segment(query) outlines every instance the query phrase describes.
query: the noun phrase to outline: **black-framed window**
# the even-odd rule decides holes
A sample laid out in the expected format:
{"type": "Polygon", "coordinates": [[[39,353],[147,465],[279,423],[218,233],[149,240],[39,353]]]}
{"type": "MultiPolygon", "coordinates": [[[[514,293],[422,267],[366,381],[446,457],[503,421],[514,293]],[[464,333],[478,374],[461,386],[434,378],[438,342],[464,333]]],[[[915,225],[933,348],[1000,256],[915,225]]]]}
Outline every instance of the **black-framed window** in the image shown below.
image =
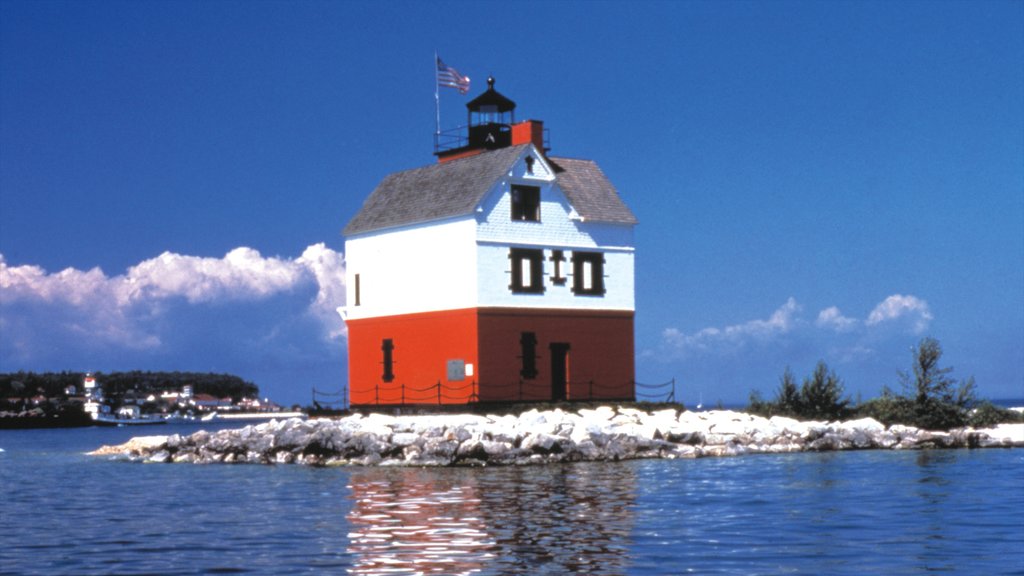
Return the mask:
{"type": "Polygon", "coordinates": [[[573,272],[573,292],[577,295],[605,295],[603,264],[604,266],[604,255],[599,252],[574,252],[572,256],[573,272]]]}
{"type": "Polygon", "coordinates": [[[536,366],[536,353],[537,341],[535,333],[531,332],[523,332],[520,339],[522,368],[520,374],[522,378],[528,380],[536,378],[538,374],[536,366]]]}
{"type": "Polygon", "coordinates": [[[543,251],[538,249],[511,248],[509,256],[511,264],[511,279],[510,290],[515,293],[544,293],[543,270],[543,251]]]}
{"type": "Polygon", "coordinates": [[[387,383],[394,381],[394,371],[393,373],[394,363],[393,357],[394,345],[392,339],[383,339],[382,344],[382,348],[383,358],[382,362],[383,366],[383,371],[382,380],[387,383]]]}
{"type": "Polygon", "coordinates": [[[512,203],[511,204],[511,219],[514,221],[529,221],[540,222],[540,188],[532,186],[512,185],[511,190],[512,203]]]}
{"type": "Polygon", "coordinates": [[[551,278],[552,284],[559,286],[565,286],[567,278],[563,274],[562,263],[566,261],[565,257],[562,250],[553,250],[549,259],[553,264],[553,272],[551,278]]]}

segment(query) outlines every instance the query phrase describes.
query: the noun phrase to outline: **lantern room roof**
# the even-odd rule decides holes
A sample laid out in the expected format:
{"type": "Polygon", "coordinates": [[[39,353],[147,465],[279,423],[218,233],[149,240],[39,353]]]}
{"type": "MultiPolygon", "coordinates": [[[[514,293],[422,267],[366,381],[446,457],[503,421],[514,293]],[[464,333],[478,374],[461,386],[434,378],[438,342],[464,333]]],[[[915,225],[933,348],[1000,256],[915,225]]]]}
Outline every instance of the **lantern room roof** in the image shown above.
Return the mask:
{"type": "Polygon", "coordinates": [[[487,80],[488,85],[488,89],[484,92],[466,104],[466,106],[470,111],[474,111],[491,106],[495,107],[497,112],[505,112],[514,110],[516,106],[515,102],[496,91],[494,88],[495,79],[489,76],[487,80]]]}

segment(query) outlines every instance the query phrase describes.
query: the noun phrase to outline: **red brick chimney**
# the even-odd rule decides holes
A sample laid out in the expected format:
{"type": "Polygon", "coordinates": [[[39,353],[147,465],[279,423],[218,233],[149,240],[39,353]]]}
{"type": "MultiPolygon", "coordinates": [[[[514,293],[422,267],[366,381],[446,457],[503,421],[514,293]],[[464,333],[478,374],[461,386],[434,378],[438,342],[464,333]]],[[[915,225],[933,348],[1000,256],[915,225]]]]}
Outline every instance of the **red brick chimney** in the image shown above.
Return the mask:
{"type": "Polygon", "coordinates": [[[512,146],[520,144],[531,143],[541,152],[544,153],[543,122],[538,120],[526,120],[511,126],[512,131],[511,142],[512,146]]]}

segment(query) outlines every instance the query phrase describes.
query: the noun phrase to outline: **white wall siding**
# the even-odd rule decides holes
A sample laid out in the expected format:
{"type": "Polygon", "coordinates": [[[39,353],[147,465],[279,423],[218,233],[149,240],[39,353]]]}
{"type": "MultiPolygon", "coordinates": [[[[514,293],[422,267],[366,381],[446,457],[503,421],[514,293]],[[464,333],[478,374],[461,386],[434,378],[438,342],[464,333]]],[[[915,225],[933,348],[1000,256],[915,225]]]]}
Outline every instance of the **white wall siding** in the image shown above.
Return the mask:
{"type": "Polygon", "coordinates": [[[348,239],[345,244],[347,282],[346,317],[351,319],[473,307],[477,303],[475,220],[470,217],[459,220],[381,231],[348,239]],[[359,274],[360,306],[355,305],[355,274],[359,274]]]}
{"type": "Polygon", "coordinates": [[[584,221],[579,220],[561,189],[555,184],[516,179],[506,179],[499,182],[488,195],[478,215],[479,225],[477,237],[480,241],[489,242],[582,247],[633,248],[633,226],[584,221]],[[540,222],[511,220],[511,187],[514,183],[541,187],[540,222]]]}
{"type": "MultiPolygon", "coordinates": [[[[347,300],[346,317],[351,319],[480,307],[556,308],[584,310],[634,310],[634,242],[632,225],[582,221],[567,200],[547,162],[530,146],[485,196],[475,213],[448,221],[428,223],[358,235],[346,240],[347,300]],[[513,292],[512,288],[512,263],[509,258],[512,247],[544,251],[542,293],[513,292]],[[572,254],[577,251],[603,254],[603,295],[577,295],[574,290],[572,254]],[[512,185],[537,186],[540,190],[540,221],[512,220],[512,185]],[[560,266],[563,284],[554,283],[554,264],[550,259],[554,250],[561,250],[565,259],[560,266]],[[535,157],[533,175],[526,172],[525,156],[535,157]],[[359,277],[359,307],[355,295],[357,273],[359,277]]],[[[529,286],[532,273],[524,268],[521,281],[529,286]]]]}
{"type": "Polygon", "coordinates": [[[544,248],[544,292],[539,294],[513,292],[510,288],[511,278],[510,246],[498,244],[480,244],[478,254],[479,307],[559,308],[585,310],[624,310],[631,311],[635,310],[634,287],[634,254],[632,250],[612,251],[590,250],[603,252],[605,262],[603,271],[604,277],[605,294],[601,296],[577,295],[573,292],[573,281],[572,250],[562,248],[566,261],[561,264],[561,275],[567,279],[563,285],[553,284],[554,264],[549,260],[553,249],[561,249],[557,246],[544,248]]]}

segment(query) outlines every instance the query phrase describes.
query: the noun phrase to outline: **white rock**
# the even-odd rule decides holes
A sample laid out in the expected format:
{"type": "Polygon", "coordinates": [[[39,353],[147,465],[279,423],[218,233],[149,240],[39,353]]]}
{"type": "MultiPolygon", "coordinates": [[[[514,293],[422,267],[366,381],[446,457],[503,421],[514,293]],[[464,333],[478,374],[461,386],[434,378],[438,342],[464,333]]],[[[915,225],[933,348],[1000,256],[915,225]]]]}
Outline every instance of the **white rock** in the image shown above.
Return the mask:
{"type": "Polygon", "coordinates": [[[407,447],[415,444],[421,439],[421,435],[411,432],[405,432],[401,433],[394,433],[391,438],[391,443],[400,447],[407,447]]]}
{"type": "Polygon", "coordinates": [[[525,436],[520,446],[523,451],[539,451],[543,453],[551,452],[554,447],[558,444],[559,437],[557,436],[545,433],[538,433],[525,436]]]}
{"type": "Polygon", "coordinates": [[[95,452],[151,462],[199,462],[303,463],[309,465],[451,465],[521,464],[584,460],[612,460],[661,457],[676,458],[859,448],[985,447],[1024,446],[1024,424],[1006,424],[982,430],[964,428],[945,433],[897,425],[888,428],[870,418],[844,422],[802,422],[779,416],[768,419],[732,411],[679,412],[670,409],[649,413],[634,409],[603,407],[575,412],[531,410],[517,416],[483,416],[464,414],[391,416],[383,414],[355,415],[337,420],[276,420],[235,430],[199,431],[185,438],[178,435],[135,438],[120,446],[104,447],[95,452]]]}
{"type": "Polygon", "coordinates": [[[986,434],[991,440],[1000,442],[1002,444],[1010,446],[1024,447],[1024,423],[1009,423],[1005,424],[1000,424],[992,428],[977,430],[980,432],[986,434]]]}
{"type": "Polygon", "coordinates": [[[885,431],[885,426],[876,420],[869,418],[864,418],[860,419],[838,423],[836,427],[843,430],[857,430],[872,433],[879,433],[885,431]]]}

